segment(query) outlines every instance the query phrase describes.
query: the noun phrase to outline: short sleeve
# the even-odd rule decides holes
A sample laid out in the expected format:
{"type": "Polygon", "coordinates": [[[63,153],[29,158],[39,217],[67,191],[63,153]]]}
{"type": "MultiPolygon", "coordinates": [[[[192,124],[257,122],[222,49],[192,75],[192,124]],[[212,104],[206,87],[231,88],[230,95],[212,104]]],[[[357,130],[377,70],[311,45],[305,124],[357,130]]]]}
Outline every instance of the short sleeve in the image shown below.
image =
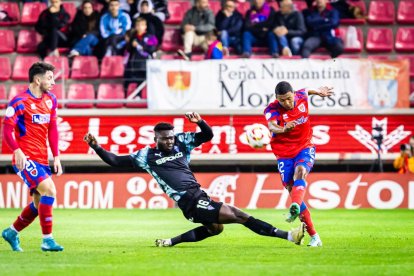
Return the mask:
{"type": "Polygon", "coordinates": [[[9,104],[6,110],[5,115],[4,123],[11,124],[9,125],[15,126],[18,122],[19,118],[20,118],[24,115],[24,111],[25,107],[24,106],[23,99],[21,98],[14,98],[9,104]]]}
{"type": "Polygon", "coordinates": [[[149,148],[150,147],[146,147],[146,148],[140,150],[136,152],[131,154],[130,157],[132,158],[134,165],[134,166],[139,167],[146,170],[149,169],[149,165],[148,164],[147,159],[149,148]]]}
{"type": "Polygon", "coordinates": [[[264,110],[264,115],[267,121],[272,121],[277,120],[277,119],[279,115],[279,111],[278,113],[276,109],[275,109],[270,106],[268,107],[264,110]]]}
{"type": "Polygon", "coordinates": [[[186,133],[182,133],[176,134],[176,139],[183,144],[184,144],[186,149],[187,153],[190,153],[192,150],[193,149],[198,146],[200,146],[195,143],[195,133],[193,132],[184,132],[186,133]]]}
{"type": "Polygon", "coordinates": [[[297,90],[295,93],[296,97],[299,99],[306,99],[308,98],[307,89],[303,88],[304,89],[297,90]]]}

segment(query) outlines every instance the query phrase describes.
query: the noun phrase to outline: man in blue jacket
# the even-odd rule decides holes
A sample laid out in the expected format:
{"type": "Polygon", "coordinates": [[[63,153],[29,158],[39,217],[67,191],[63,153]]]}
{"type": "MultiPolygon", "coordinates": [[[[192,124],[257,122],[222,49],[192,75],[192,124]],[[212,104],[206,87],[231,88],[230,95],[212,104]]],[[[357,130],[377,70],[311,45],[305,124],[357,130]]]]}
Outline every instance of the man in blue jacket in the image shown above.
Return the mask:
{"type": "Polygon", "coordinates": [[[308,10],[304,12],[305,20],[308,31],[308,36],[304,43],[302,50],[302,57],[307,58],[319,47],[322,46],[328,50],[333,59],[343,53],[343,41],[337,35],[336,29],[339,25],[340,18],[338,11],[333,8],[328,2],[328,0],[316,0],[316,5],[308,10]]]}
{"type": "Polygon", "coordinates": [[[242,51],[241,46],[241,37],[243,25],[243,18],[241,14],[236,9],[236,2],[233,0],[226,0],[222,9],[216,14],[215,20],[216,28],[220,37],[220,39],[223,45],[223,53],[228,56],[229,52],[229,48],[230,46],[235,48],[237,54],[241,54],[242,51]]]}
{"type": "Polygon", "coordinates": [[[105,56],[117,55],[121,53],[126,43],[124,37],[126,33],[131,27],[131,19],[127,13],[119,9],[120,5],[119,0],[109,0],[109,8],[108,12],[104,14],[101,18],[100,23],[100,33],[103,39],[104,39],[106,51],[105,56]]]}

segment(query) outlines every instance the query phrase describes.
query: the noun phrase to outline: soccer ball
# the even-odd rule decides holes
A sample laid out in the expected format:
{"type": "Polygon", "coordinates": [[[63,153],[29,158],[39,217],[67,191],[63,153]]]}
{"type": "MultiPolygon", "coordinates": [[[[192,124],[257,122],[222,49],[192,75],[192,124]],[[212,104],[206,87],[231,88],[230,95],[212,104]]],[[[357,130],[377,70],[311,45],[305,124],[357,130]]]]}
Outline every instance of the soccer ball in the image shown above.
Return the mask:
{"type": "Polygon", "coordinates": [[[267,145],[270,141],[270,133],[266,126],[265,126],[261,124],[253,124],[246,128],[246,139],[249,145],[253,148],[258,149],[256,148],[261,148],[267,145]]]}

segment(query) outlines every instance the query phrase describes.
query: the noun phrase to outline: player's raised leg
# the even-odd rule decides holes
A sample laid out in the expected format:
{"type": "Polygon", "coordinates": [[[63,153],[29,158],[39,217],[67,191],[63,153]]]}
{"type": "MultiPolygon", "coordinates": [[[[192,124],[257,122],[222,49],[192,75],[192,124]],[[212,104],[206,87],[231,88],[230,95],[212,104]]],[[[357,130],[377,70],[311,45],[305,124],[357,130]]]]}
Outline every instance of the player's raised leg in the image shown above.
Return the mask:
{"type": "Polygon", "coordinates": [[[302,222],[306,224],[306,229],[311,238],[310,242],[307,245],[313,247],[322,246],[322,242],[317,232],[316,231],[312,221],[310,212],[305,203],[303,201],[300,207],[300,215],[299,217],[302,222]]]}
{"type": "Polygon", "coordinates": [[[63,247],[56,243],[52,235],[53,217],[53,204],[55,200],[56,195],[56,191],[55,186],[53,180],[49,177],[43,181],[39,184],[37,189],[41,195],[38,210],[40,223],[42,230],[43,237],[43,241],[40,248],[44,251],[62,251],[63,247]]]}
{"type": "Polygon", "coordinates": [[[223,225],[221,224],[212,223],[197,227],[191,230],[170,239],[157,239],[155,242],[156,246],[161,247],[166,247],[173,246],[180,243],[187,242],[197,242],[205,239],[212,236],[219,235],[223,230],[223,225]]]}

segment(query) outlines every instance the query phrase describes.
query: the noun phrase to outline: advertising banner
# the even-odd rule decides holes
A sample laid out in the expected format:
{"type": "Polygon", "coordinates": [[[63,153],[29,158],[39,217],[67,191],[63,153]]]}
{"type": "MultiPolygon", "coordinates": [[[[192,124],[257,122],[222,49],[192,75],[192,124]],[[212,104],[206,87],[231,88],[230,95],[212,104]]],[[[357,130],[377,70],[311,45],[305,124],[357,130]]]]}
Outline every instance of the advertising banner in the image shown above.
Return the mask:
{"type": "MultiPolygon", "coordinates": [[[[154,140],[153,128],[159,122],[171,122],[175,127],[175,132],[192,131],[198,131],[197,126],[186,119],[181,115],[161,115],[159,116],[63,116],[58,118],[59,140],[59,148],[62,154],[90,154],[94,153],[83,140],[83,136],[89,132],[95,135],[103,148],[122,154],[132,153],[146,146],[153,146],[154,140]]],[[[409,137],[414,134],[414,122],[413,115],[310,115],[313,132],[313,141],[316,146],[316,153],[375,153],[378,146],[377,141],[371,137],[380,135],[383,137],[381,148],[381,153],[394,153],[399,152],[400,143],[408,143],[409,137]]],[[[261,124],[263,129],[267,130],[267,124],[263,115],[208,115],[203,117],[213,129],[214,135],[212,140],[193,150],[193,154],[230,154],[247,153],[256,154],[271,153],[270,146],[260,149],[253,149],[246,143],[245,130],[254,124],[261,124]]],[[[1,149],[1,153],[11,153],[3,140],[1,149]]]]}
{"type": "MultiPolygon", "coordinates": [[[[341,208],[352,209],[367,208],[386,209],[405,208],[414,209],[414,180],[413,176],[390,173],[311,173],[307,180],[308,184],[305,200],[310,207],[316,209],[326,209],[341,208]]],[[[67,174],[54,178],[57,190],[56,208],[102,209],[121,208],[165,209],[175,207],[174,202],[166,196],[155,181],[148,174],[140,173],[130,173],[126,174],[67,174]]],[[[289,194],[282,187],[279,175],[275,173],[200,173],[194,174],[204,190],[210,195],[212,199],[234,205],[240,208],[246,208],[250,209],[263,208],[286,209],[290,204],[289,194]]],[[[27,188],[16,175],[2,175],[0,182],[0,208],[20,208],[26,206],[30,201],[27,188]]]]}
{"type": "Polygon", "coordinates": [[[370,110],[382,108],[409,108],[409,79],[408,60],[389,61],[358,59],[332,59],[326,60],[304,59],[293,60],[279,59],[238,59],[236,60],[210,60],[195,62],[189,62],[181,60],[148,60],[147,65],[148,99],[149,109],[157,110],[162,109],[179,109],[183,108],[216,110],[237,109],[256,109],[261,110],[274,100],[274,93],[275,85],[280,81],[289,81],[296,90],[303,88],[317,88],[321,86],[332,86],[336,94],[326,99],[321,99],[317,96],[310,96],[310,110],[344,110],[361,109],[370,110]]]}

